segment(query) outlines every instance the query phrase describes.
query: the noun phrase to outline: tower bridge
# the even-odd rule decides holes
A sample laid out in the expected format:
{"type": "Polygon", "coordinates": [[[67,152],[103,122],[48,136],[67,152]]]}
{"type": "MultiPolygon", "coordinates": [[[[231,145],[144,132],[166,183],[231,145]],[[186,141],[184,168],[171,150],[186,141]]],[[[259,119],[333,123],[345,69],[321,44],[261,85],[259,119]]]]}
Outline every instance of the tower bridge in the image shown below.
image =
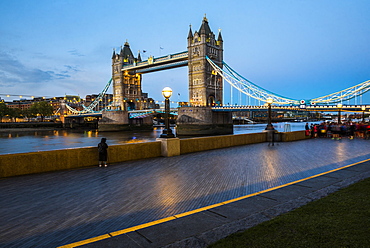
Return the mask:
{"type": "MultiPolygon", "coordinates": [[[[363,111],[364,107],[368,109],[370,105],[357,104],[357,99],[370,90],[370,80],[361,83],[344,90],[320,97],[309,99],[296,99],[285,97],[262,88],[243,77],[223,61],[223,40],[220,29],[216,38],[209,25],[208,20],[205,16],[199,29],[193,33],[191,25],[187,37],[187,51],[170,54],[156,58],[151,56],[146,60],[142,60],[140,53],[135,57],[127,41],[119,52],[113,51],[112,60],[112,77],[101,94],[104,95],[109,86],[113,85],[113,101],[110,107],[110,111],[103,111],[102,119],[99,123],[99,129],[108,130],[114,126],[126,126],[129,118],[134,118],[148,116],[145,110],[156,108],[154,101],[148,97],[147,93],[142,92],[142,80],[144,74],[186,66],[188,67],[188,85],[189,95],[188,106],[184,106],[178,109],[177,132],[180,133],[184,130],[202,129],[224,130],[224,133],[232,132],[231,111],[264,110],[265,106],[224,106],[224,85],[228,84],[239,93],[263,103],[272,102],[272,108],[276,110],[309,111],[335,111],[337,104],[341,105],[343,110],[363,111]],[[349,102],[355,98],[355,104],[349,102]],[[138,110],[136,114],[131,113],[138,110]]],[[[91,108],[87,107],[82,112],[88,112],[91,108]]]]}
{"type": "Polygon", "coordinates": [[[211,106],[217,104],[222,105],[223,88],[221,75],[215,74],[212,66],[208,63],[207,58],[211,58],[216,65],[222,68],[223,54],[223,41],[221,31],[219,31],[217,38],[210,28],[206,17],[204,17],[200,28],[198,31],[193,32],[191,26],[187,38],[188,44],[187,51],[171,54],[157,58],[150,56],[147,60],[142,61],[140,53],[135,58],[127,41],[118,53],[113,52],[112,61],[113,105],[118,109],[122,110],[131,109],[140,110],[147,107],[136,100],[143,100],[141,88],[142,82],[142,74],[186,66],[188,67],[189,89],[189,102],[201,106],[211,106]]]}

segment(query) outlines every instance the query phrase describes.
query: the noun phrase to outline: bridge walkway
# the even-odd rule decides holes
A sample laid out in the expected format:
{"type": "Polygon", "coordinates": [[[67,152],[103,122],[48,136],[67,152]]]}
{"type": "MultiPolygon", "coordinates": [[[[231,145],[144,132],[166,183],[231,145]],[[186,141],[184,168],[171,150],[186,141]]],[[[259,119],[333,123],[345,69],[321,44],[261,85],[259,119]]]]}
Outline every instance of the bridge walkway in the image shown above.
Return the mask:
{"type": "Polygon", "coordinates": [[[370,176],[370,163],[366,161],[370,158],[370,140],[350,140],[313,139],[301,141],[281,143],[271,147],[264,143],[228,148],[164,158],[159,158],[113,164],[105,168],[94,167],[82,169],[0,179],[0,247],[7,247],[74,247],[78,241],[86,240],[84,247],[185,247],[201,247],[226,235],[261,222],[313,200],[362,178],[370,176]],[[334,171],[348,165],[352,166],[334,171]],[[325,173],[319,177],[314,176],[321,173],[325,173]]]}

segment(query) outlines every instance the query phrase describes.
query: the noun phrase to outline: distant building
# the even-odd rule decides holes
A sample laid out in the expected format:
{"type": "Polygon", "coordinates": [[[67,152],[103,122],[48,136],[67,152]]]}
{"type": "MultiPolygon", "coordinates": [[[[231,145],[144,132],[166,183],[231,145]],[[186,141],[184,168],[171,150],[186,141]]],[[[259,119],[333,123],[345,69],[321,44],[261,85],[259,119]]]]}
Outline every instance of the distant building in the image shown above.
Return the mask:
{"type": "MultiPolygon", "coordinates": [[[[74,114],[74,110],[81,111],[85,109],[83,106],[87,107],[91,105],[94,101],[98,101],[96,105],[92,110],[97,112],[101,111],[105,109],[110,109],[113,101],[113,94],[105,94],[98,102],[99,94],[92,94],[90,95],[86,95],[85,99],[81,99],[81,96],[71,95],[66,95],[63,97],[53,97],[49,98],[41,97],[37,97],[30,99],[23,99],[15,100],[7,102],[0,98],[0,102],[4,101],[7,106],[12,109],[16,109],[25,110],[30,108],[34,103],[39,102],[47,102],[53,107],[55,116],[65,115],[69,115],[74,114]]],[[[142,93],[141,100],[134,100],[141,105],[143,109],[158,108],[159,107],[152,98],[148,98],[148,93],[142,93]]]]}
{"type": "MultiPolygon", "coordinates": [[[[93,111],[100,111],[105,109],[110,106],[113,100],[113,94],[105,94],[96,105],[93,109],[93,111]]],[[[93,94],[91,95],[86,95],[85,99],[83,102],[84,106],[88,107],[89,106],[96,100],[98,99],[99,95],[97,94],[93,94]]]]}
{"type": "Polygon", "coordinates": [[[53,106],[54,111],[54,115],[67,114],[71,113],[65,106],[66,103],[70,106],[77,109],[81,110],[82,109],[81,104],[81,100],[79,96],[73,96],[67,95],[63,97],[54,97],[50,98],[40,97],[36,97],[32,99],[26,99],[14,100],[11,102],[5,102],[8,107],[12,109],[17,109],[24,110],[29,109],[32,105],[33,104],[37,102],[47,102],[52,106],[53,106]]]}

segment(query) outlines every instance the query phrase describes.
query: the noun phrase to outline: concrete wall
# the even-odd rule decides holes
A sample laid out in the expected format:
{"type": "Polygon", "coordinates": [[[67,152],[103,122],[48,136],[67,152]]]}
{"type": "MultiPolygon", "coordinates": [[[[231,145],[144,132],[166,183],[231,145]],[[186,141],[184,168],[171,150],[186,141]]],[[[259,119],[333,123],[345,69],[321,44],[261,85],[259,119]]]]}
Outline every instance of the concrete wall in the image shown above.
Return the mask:
{"type": "MultiPolygon", "coordinates": [[[[10,154],[0,155],[0,177],[6,177],[45,172],[78,168],[98,165],[98,155],[97,148],[93,147],[81,148],[34,152],[30,153],[10,154]]],[[[129,160],[133,160],[157,157],[161,156],[161,142],[148,142],[144,143],[117,145],[108,146],[108,163],[114,163],[121,162],[129,160]]]]}
{"type": "MultiPolygon", "coordinates": [[[[0,178],[14,176],[37,173],[78,168],[92,166],[97,166],[98,162],[98,155],[96,146],[95,147],[81,148],[47,151],[27,153],[0,155],[0,178]]],[[[267,134],[264,132],[259,133],[232,135],[226,135],[180,139],[179,142],[171,142],[170,149],[180,150],[174,155],[222,148],[257,143],[266,142],[267,138],[267,134]],[[174,145],[179,147],[173,147],[174,145]]],[[[162,151],[167,146],[163,145],[161,141],[150,142],[118,145],[110,145],[108,151],[108,163],[116,163],[125,161],[142,159],[165,156],[166,152],[162,151]]],[[[300,140],[310,138],[309,136],[305,136],[305,131],[295,131],[297,132],[279,133],[282,142],[300,140]]]]}
{"type": "Polygon", "coordinates": [[[130,144],[119,145],[109,146],[108,151],[108,163],[114,163],[132,160],[136,160],[157,157],[161,157],[161,142],[156,141],[154,142],[150,142],[130,144]]]}
{"type": "Polygon", "coordinates": [[[283,142],[287,142],[300,140],[312,138],[310,136],[306,136],[305,133],[305,131],[295,131],[293,132],[289,132],[279,133],[281,136],[281,141],[283,142]]]}
{"type": "Polygon", "coordinates": [[[183,154],[188,153],[208,150],[229,147],[257,143],[266,142],[266,133],[253,133],[251,134],[227,135],[192,138],[184,139],[180,140],[180,153],[183,154]]]}

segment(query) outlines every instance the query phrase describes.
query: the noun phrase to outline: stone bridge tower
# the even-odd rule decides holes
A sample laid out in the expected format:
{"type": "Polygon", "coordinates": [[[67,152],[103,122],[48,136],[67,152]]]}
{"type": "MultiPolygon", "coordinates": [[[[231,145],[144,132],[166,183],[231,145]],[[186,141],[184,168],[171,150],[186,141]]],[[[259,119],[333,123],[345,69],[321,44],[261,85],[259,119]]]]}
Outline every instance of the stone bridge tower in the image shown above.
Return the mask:
{"type": "Polygon", "coordinates": [[[219,31],[217,40],[210,28],[206,17],[204,17],[200,29],[193,34],[190,26],[188,37],[188,58],[189,80],[189,96],[190,106],[180,107],[178,111],[177,126],[176,131],[177,135],[191,136],[206,135],[233,134],[233,129],[232,116],[231,112],[217,112],[212,110],[212,106],[217,105],[222,105],[223,88],[221,76],[214,73],[212,66],[208,62],[205,57],[207,56],[222,69],[222,65],[223,57],[223,39],[219,31]]]}
{"type": "Polygon", "coordinates": [[[223,92],[222,77],[214,72],[211,66],[204,57],[207,56],[221,68],[222,68],[223,54],[223,42],[220,30],[216,41],[214,34],[209,27],[207,18],[204,16],[200,29],[193,34],[191,27],[190,28],[187,40],[188,40],[188,59],[189,81],[189,100],[192,106],[207,106],[222,105],[222,100],[223,92]]]}
{"type": "Polygon", "coordinates": [[[142,89],[141,85],[142,79],[140,74],[132,73],[126,71],[122,71],[122,67],[125,65],[130,65],[141,61],[140,53],[136,59],[131,50],[128,42],[126,42],[123,47],[121,47],[120,53],[113,52],[112,61],[112,68],[113,90],[113,98],[114,104],[118,109],[123,110],[142,109],[142,106],[138,106],[143,99],[142,94],[142,89]]]}

